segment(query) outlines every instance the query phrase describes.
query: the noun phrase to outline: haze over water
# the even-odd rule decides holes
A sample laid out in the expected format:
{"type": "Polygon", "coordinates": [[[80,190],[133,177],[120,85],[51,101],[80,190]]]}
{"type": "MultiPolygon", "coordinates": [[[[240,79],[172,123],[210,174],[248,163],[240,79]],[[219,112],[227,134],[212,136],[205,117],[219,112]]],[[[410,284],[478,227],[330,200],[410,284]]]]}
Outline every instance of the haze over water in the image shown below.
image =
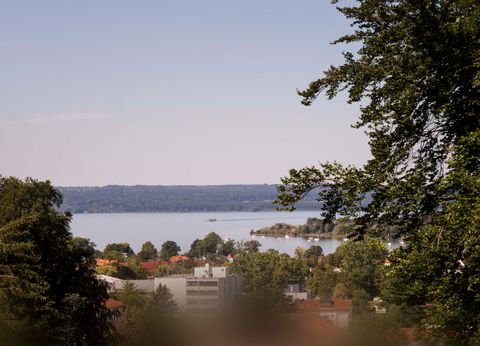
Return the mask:
{"type": "MultiPolygon", "coordinates": [[[[72,233],[76,236],[88,238],[96,244],[96,248],[102,250],[109,243],[129,242],[135,252],[140,251],[142,243],[152,241],[158,250],[166,240],[172,240],[178,243],[182,253],[188,251],[192,242],[197,238],[202,238],[210,232],[215,232],[223,238],[230,237],[237,241],[244,241],[252,239],[249,233],[252,229],[259,229],[280,222],[296,225],[304,224],[309,217],[319,217],[319,211],[297,211],[292,213],[282,212],[220,212],[198,213],[132,213],[98,214],[75,214],[71,226],[72,233]],[[207,222],[211,218],[215,218],[217,222],[207,222]]],[[[312,245],[321,245],[325,254],[333,253],[341,241],[334,239],[324,239],[317,242],[309,242],[303,238],[292,238],[288,239],[258,236],[254,238],[262,243],[261,252],[272,248],[292,256],[297,245],[306,248],[312,245]]]]}

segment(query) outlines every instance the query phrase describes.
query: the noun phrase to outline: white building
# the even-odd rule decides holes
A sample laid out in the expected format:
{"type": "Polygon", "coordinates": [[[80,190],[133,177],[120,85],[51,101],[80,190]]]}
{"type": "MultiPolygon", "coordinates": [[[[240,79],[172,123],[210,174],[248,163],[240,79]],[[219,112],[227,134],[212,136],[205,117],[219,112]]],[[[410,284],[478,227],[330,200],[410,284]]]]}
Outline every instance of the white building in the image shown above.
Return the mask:
{"type": "Polygon", "coordinates": [[[130,282],[134,284],[136,289],[142,290],[146,292],[154,292],[154,279],[136,280],[125,280],[105,275],[96,275],[97,279],[106,283],[109,291],[114,289],[118,290],[122,290],[127,282],[130,282]]]}
{"type": "Polygon", "coordinates": [[[299,284],[289,284],[285,290],[284,293],[287,297],[290,297],[292,301],[303,300],[307,300],[311,298],[309,292],[303,291],[302,286],[299,284]]]}
{"type": "Polygon", "coordinates": [[[238,300],[241,290],[241,281],[239,277],[231,274],[228,267],[212,267],[207,264],[205,267],[198,267],[194,269],[193,275],[174,275],[166,277],[154,278],[154,290],[160,285],[165,285],[171,292],[175,301],[182,312],[211,311],[221,311],[233,307],[238,300]]]}

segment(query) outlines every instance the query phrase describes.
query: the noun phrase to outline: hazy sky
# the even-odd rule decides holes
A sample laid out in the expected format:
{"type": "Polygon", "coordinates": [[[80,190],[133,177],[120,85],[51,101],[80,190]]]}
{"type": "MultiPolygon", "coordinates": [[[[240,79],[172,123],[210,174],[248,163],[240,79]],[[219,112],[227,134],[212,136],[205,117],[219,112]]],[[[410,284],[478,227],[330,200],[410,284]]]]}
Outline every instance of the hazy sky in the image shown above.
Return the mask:
{"type": "Polygon", "coordinates": [[[330,65],[340,63],[342,47],[330,46],[329,42],[350,29],[347,22],[327,0],[240,0],[169,1],[155,0],[30,1],[6,0],[0,2],[0,174],[51,180],[56,185],[276,183],[291,169],[316,164],[320,161],[337,160],[344,163],[361,164],[369,157],[366,135],[349,127],[358,115],[358,106],[346,105],[344,96],[331,102],[321,98],[311,107],[303,107],[295,91],[304,87],[330,65]]]}

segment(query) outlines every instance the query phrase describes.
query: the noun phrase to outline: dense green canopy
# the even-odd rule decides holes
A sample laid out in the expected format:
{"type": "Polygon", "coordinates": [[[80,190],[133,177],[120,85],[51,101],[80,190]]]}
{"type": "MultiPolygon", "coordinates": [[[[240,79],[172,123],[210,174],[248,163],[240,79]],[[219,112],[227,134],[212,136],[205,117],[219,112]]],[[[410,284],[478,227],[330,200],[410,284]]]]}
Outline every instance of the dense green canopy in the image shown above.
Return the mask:
{"type": "Polygon", "coordinates": [[[114,341],[109,313],[104,304],[108,297],[106,289],[95,277],[94,264],[94,245],[86,239],[72,237],[69,230],[70,214],[59,213],[56,209],[62,201],[61,195],[47,182],[40,182],[30,179],[23,181],[13,178],[0,178],[0,324],[8,326],[11,330],[10,335],[5,336],[0,333],[0,343],[7,344],[13,342],[40,345],[70,344],[77,345],[107,344],[114,341]]]}
{"type": "Polygon", "coordinates": [[[396,234],[404,236],[406,246],[392,255],[390,298],[418,306],[428,304],[435,307],[425,312],[425,325],[434,325],[446,335],[462,335],[461,342],[467,343],[479,328],[478,313],[478,273],[472,268],[479,267],[477,239],[479,235],[478,214],[480,148],[480,2],[476,0],[362,0],[342,6],[343,1],[333,1],[352,23],[353,33],[340,38],[334,43],[355,43],[358,51],[344,53],[345,63],[328,69],[321,78],[312,82],[307,89],[299,92],[305,105],[309,105],[323,92],[330,99],[345,90],[349,103],[360,103],[361,117],[354,126],[363,129],[368,136],[372,157],[363,167],[343,166],[337,163],[328,163],[291,171],[279,188],[278,203],[287,208],[294,208],[295,204],[313,189],[319,187],[323,213],[328,221],[340,216],[352,218],[356,224],[350,228],[351,236],[362,237],[367,233],[380,236],[395,226],[396,234]]]}

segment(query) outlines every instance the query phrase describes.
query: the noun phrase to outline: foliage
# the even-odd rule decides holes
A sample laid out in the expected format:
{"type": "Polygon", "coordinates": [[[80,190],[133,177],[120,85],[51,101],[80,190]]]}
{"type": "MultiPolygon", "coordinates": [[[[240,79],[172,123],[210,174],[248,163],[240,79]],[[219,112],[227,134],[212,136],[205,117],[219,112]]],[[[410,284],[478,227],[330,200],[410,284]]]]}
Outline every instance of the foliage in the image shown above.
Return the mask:
{"type": "Polygon", "coordinates": [[[105,288],[95,277],[94,244],[87,239],[73,238],[69,230],[70,214],[59,213],[56,209],[62,201],[61,195],[47,182],[41,182],[31,179],[0,178],[0,311],[4,312],[0,318],[8,320],[8,324],[24,325],[21,335],[31,335],[36,344],[71,344],[76,345],[107,344],[114,340],[110,317],[104,303],[108,296],[105,288]]]}
{"type": "Polygon", "coordinates": [[[295,258],[296,258],[300,259],[303,258],[304,254],[306,250],[306,249],[300,246],[297,246],[294,251],[295,258]]]}
{"type": "Polygon", "coordinates": [[[121,344],[126,345],[172,345],[181,344],[182,332],[178,330],[176,318],[177,306],[169,289],[160,284],[154,292],[148,293],[139,290],[131,283],[127,283],[123,291],[119,291],[112,293],[115,297],[126,304],[127,310],[118,323],[118,329],[121,339],[121,344]]]}
{"type": "Polygon", "coordinates": [[[268,311],[282,308],[286,302],[283,293],[289,283],[303,283],[309,270],[303,261],[273,252],[260,253],[240,253],[236,258],[231,268],[238,274],[241,275],[244,281],[245,303],[250,306],[256,309],[264,309],[268,311]]]}
{"type": "Polygon", "coordinates": [[[316,245],[313,245],[308,249],[304,252],[303,257],[307,262],[307,264],[311,267],[315,267],[318,263],[319,260],[322,255],[323,257],[323,250],[320,246],[316,245]]]}
{"type": "Polygon", "coordinates": [[[120,301],[126,305],[126,314],[130,320],[141,310],[146,306],[146,297],[143,291],[137,288],[133,282],[127,280],[124,284],[122,290],[114,290],[110,295],[115,299],[120,301]]]}
{"type": "Polygon", "coordinates": [[[157,250],[152,242],[148,241],[142,245],[141,251],[138,254],[141,260],[153,260],[156,258],[157,254],[157,250]]]}
{"type": "Polygon", "coordinates": [[[342,274],[336,272],[331,268],[321,265],[314,269],[313,274],[307,281],[307,287],[311,292],[313,296],[322,298],[326,299],[330,299],[333,295],[334,289],[339,282],[341,282],[341,278],[342,274]]]}
{"type": "Polygon", "coordinates": [[[170,257],[178,255],[181,249],[176,242],[172,241],[167,241],[162,244],[160,252],[160,258],[165,261],[167,261],[170,257]]]}
{"type": "Polygon", "coordinates": [[[252,253],[259,252],[260,246],[261,248],[261,243],[257,240],[250,240],[246,241],[242,241],[238,242],[236,247],[238,252],[243,252],[252,253]]]}
{"type": "Polygon", "coordinates": [[[337,43],[360,42],[361,48],[355,53],[345,53],[345,63],[337,67],[331,67],[322,78],[311,83],[308,89],[300,93],[304,98],[303,102],[308,105],[323,91],[331,98],[347,89],[350,102],[365,101],[357,127],[366,127],[373,158],[362,168],[344,167],[336,163],[327,163],[318,168],[311,167],[292,171],[280,188],[279,203],[287,206],[295,203],[313,188],[321,186],[320,195],[324,215],[328,221],[339,213],[355,217],[360,226],[356,232],[361,235],[367,224],[375,220],[381,224],[401,226],[404,233],[412,232],[431,220],[431,216],[442,212],[440,206],[456,196],[450,191],[442,190],[440,186],[447,173],[447,160],[453,145],[461,143],[462,138],[479,129],[480,100],[478,55],[480,50],[478,20],[480,5],[475,0],[425,1],[419,4],[408,1],[370,1],[361,1],[356,7],[341,6],[339,10],[354,22],[355,32],[338,39],[337,43]],[[372,201],[366,205],[361,203],[368,193],[372,201]]]}
{"type": "Polygon", "coordinates": [[[172,263],[168,265],[163,265],[158,267],[156,271],[156,276],[160,277],[171,276],[169,275],[180,274],[187,274],[192,273],[192,269],[191,268],[188,264],[188,262],[183,261],[179,261],[181,262],[172,263]]]}
{"type": "Polygon", "coordinates": [[[368,312],[369,310],[368,302],[370,297],[368,293],[363,289],[354,289],[351,295],[352,301],[352,303],[353,313],[358,314],[360,314],[368,312]]]}
{"type": "Polygon", "coordinates": [[[235,241],[232,239],[227,239],[220,244],[219,249],[218,251],[220,255],[224,256],[233,255],[237,252],[237,250],[235,246],[235,241]]]}
{"type": "Polygon", "coordinates": [[[102,257],[100,258],[103,258],[111,260],[115,260],[119,262],[121,262],[125,260],[125,256],[123,252],[116,250],[112,250],[102,253],[102,257]]]}
{"type": "MultiPolygon", "coordinates": [[[[334,253],[320,258],[318,266],[314,269],[312,277],[308,281],[308,286],[314,295],[324,298],[329,298],[335,295],[341,295],[344,297],[352,298],[355,291],[361,291],[366,293],[365,302],[379,295],[382,288],[384,275],[384,261],[387,256],[388,252],[386,248],[381,241],[369,238],[361,241],[348,241],[339,246],[334,253]]],[[[320,252],[315,246],[312,246],[312,251],[320,252]]]]}
{"type": "Polygon", "coordinates": [[[102,275],[110,276],[114,277],[118,277],[118,273],[117,268],[118,266],[111,265],[107,265],[105,266],[100,266],[96,268],[96,270],[97,274],[102,275]]]}
{"type": "Polygon", "coordinates": [[[121,314],[119,319],[116,324],[117,329],[121,337],[125,338],[138,330],[141,317],[144,309],[147,305],[147,295],[141,290],[137,289],[134,283],[130,281],[126,281],[121,290],[115,290],[110,293],[111,297],[123,303],[126,307],[125,311],[121,314]]]}
{"type": "Polygon", "coordinates": [[[348,299],[350,294],[350,290],[349,289],[344,283],[340,282],[338,283],[337,283],[333,289],[332,295],[332,299],[348,299]]]}
{"type": "Polygon", "coordinates": [[[319,234],[323,233],[332,232],[334,228],[334,224],[330,223],[325,223],[324,220],[317,218],[308,218],[305,224],[299,227],[299,233],[308,234],[315,233],[319,234]]]}
{"type": "Polygon", "coordinates": [[[136,257],[131,257],[129,258],[128,258],[125,264],[120,264],[118,267],[120,273],[120,267],[126,268],[124,267],[126,267],[130,269],[134,274],[132,278],[133,279],[138,279],[138,280],[142,279],[146,279],[148,276],[148,272],[141,266],[138,258],[136,257]]]}
{"type": "Polygon", "coordinates": [[[156,289],[153,294],[152,301],[150,308],[153,314],[158,316],[163,315],[168,316],[178,311],[178,307],[173,299],[173,295],[167,287],[163,285],[159,285],[156,289]]]}
{"type": "Polygon", "coordinates": [[[321,187],[319,194],[323,216],[329,221],[340,215],[352,218],[355,223],[351,233],[361,239],[367,232],[376,236],[392,226],[405,238],[405,246],[392,256],[389,291],[389,299],[417,306],[429,304],[425,311],[426,323],[434,326],[447,340],[449,335],[457,335],[456,344],[468,344],[470,339],[479,329],[477,298],[478,269],[478,214],[480,122],[480,3],[476,0],[441,0],[409,1],[367,0],[337,7],[352,21],[354,32],[339,39],[335,43],[356,43],[359,48],[356,53],[346,52],[344,65],[329,68],[322,78],[312,82],[306,90],[299,92],[307,106],[323,91],[330,99],[347,90],[349,103],[362,102],[360,120],[353,126],[366,129],[372,157],[363,167],[343,166],[337,163],[323,163],[319,168],[313,167],[290,171],[290,175],[281,181],[278,202],[288,208],[294,208],[294,204],[315,188],[321,187]]]}
{"type": "Polygon", "coordinates": [[[195,258],[206,257],[213,257],[217,255],[223,242],[222,238],[217,234],[215,232],[211,232],[202,239],[201,240],[197,239],[192,243],[191,248],[189,252],[189,257],[195,258]]]}
{"type": "Polygon", "coordinates": [[[286,236],[284,235],[305,237],[314,236],[329,236],[336,235],[340,236],[348,234],[349,226],[351,226],[351,221],[338,221],[334,223],[327,223],[323,220],[318,218],[308,218],[305,224],[301,225],[293,225],[285,223],[277,223],[271,226],[250,232],[251,234],[271,236],[286,236]]]}
{"type": "Polygon", "coordinates": [[[385,246],[381,241],[372,239],[366,239],[358,242],[348,241],[343,244],[336,250],[337,254],[341,259],[340,266],[341,270],[345,273],[345,278],[347,286],[354,290],[364,290],[368,295],[370,299],[379,295],[381,283],[383,278],[384,268],[383,264],[388,255],[388,251],[385,246]]]}
{"type": "Polygon", "coordinates": [[[111,244],[107,244],[104,249],[103,253],[106,258],[108,258],[110,253],[114,253],[116,257],[118,253],[123,254],[124,254],[124,258],[126,256],[134,256],[135,254],[133,250],[128,243],[113,243],[111,244]]]}
{"type": "Polygon", "coordinates": [[[455,330],[458,344],[459,335],[465,344],[480,325],[480,251],[480,164],[480,132],[469,136],[454,150],[450,164],[451,173],[442,183],[442,188],[456,191],[460,196],[445,205],[442,214],[434,218],[430,225],[422,227],[418,233],[410,235],[409,247],[394,252],[391,258],[392,266],[388,273],[385,293],[390,300],[398,304],[421,305],[425,302],[430,303],[424,313],[427,323],[438,326],[445,331],[455,330]],[[475,157],[471,157],[465,153],[476,151],[475,157]]]}
{"type": "MultiPolygon", "coordinates": [[[[276,189],[274,185],[261,184],[263,185],[234,185],[212,186],[122,186],[87,187],[59,187],[60,192],[64,195],[64,204],[61,210],[67,210],[74,213],[151,212],[202,212],[225,211],[229,212],[244,211],[273,211],[274,207],[271,202],[275,199],[276,189]]],[[[315,197],[298,204],[299,209],[316,209],[315,197]]]]}

